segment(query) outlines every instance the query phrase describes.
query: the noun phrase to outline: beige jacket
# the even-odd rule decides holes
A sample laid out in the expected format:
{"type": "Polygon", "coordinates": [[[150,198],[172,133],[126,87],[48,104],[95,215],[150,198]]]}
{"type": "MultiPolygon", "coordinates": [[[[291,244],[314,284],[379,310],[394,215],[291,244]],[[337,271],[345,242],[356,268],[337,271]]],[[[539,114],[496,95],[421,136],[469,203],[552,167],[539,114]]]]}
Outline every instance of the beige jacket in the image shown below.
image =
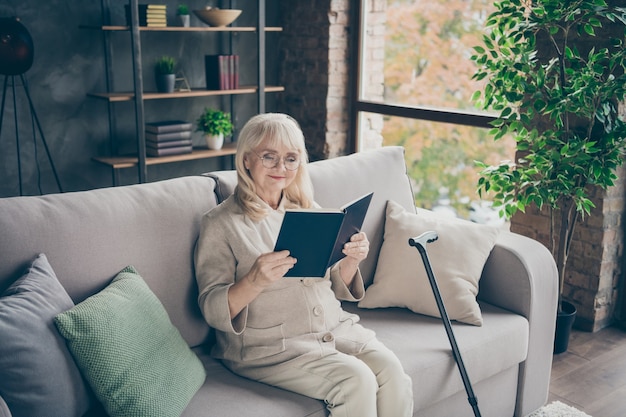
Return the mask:
{"type": "Polygon", "coordinates": [[[260,378],[272,368],[288,361],[309,360],[339,351],[350,354],[358,353],[364,344],[375,337],[374,332],[357,324],[359,317],[344,311],[338,300],[359,301],[364,295],[363,281],[360,273],[356,276],[352,294],[340,277],[338,263],[331,267],[324,278],[284,278],[263,292],[234,319],[230,319],[227,294],[230,286],[246,274],[260,254],[272,251],[285,212],[281,207],[259,223],[244,215],[232,196],[217,207],[204,215],[195,254],[196,277],[199,290],[199,305],[208,324],[216,330],[217,341],[212,353],[234,371],[252,378],[260,378]]]}

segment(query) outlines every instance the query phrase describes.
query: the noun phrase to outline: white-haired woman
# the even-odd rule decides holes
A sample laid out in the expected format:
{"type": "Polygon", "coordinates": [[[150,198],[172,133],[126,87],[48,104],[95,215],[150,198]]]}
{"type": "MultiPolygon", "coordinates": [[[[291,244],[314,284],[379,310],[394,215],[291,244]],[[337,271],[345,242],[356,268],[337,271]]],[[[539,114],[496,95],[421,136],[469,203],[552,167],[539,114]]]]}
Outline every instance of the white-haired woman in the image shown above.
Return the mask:
{"type": "Polygon", "coordinates": [[[364,233],[356,233],[344,247],[346,257],[329,268],[324,278],[284,278],[284,274],[297,262],[287,251],[274,252],[273,248],[286,209],[316,207],[307,168],[308,159],[303,134],[297,122],[286,114],[269,113],[256,116],[249,120],[240,133],[235,161],[239,181],[234,194],[204,216],[195,255],[196,273],[199,290],[199,304],[207,323],[216,330],[216,343],[212,353],[236,374],[325,401],[332,417],[410,417],[413,409],[412,384],[395,355],[376,339],[374,332],[358,324],[359,317],[344,311],[338,300],[358,301],[365,293],[358,265],[368,254],[369,243],[364,233]]]}

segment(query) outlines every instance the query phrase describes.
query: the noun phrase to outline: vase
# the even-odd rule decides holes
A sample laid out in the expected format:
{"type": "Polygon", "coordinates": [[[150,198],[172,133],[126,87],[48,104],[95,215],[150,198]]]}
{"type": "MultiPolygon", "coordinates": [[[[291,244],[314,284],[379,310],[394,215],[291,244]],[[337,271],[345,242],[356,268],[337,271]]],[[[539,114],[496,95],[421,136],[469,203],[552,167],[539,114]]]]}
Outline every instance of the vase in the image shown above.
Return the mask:
{"type": "Polygon", "coordinates": [[[157,91],[161,93],[171,93],[174,91],[175,79],[175,74],[156,74],[155,77],[157,87],[157,91]]]}
{"type": "Polygon", "coordinates": [[[206,134],[205,137],[207,144],[208,148],[214,150],[218,150],[222,148],[224,141],[224,135],[222,134],[214,135],[206,134]]]}
{"type": "Polygon", "coordinates": [[[190,25],[190,15],[178,15],[178,19],[181,27],[189,27],[190,25]]]}
{"type": "Polygon", "coordinates": [[[570,335],[577,311],[574,305],[565,301],[561,301],[562,311],[557,313],[554,345],[553,354],[559,354],[567,351],[570,335]]]}

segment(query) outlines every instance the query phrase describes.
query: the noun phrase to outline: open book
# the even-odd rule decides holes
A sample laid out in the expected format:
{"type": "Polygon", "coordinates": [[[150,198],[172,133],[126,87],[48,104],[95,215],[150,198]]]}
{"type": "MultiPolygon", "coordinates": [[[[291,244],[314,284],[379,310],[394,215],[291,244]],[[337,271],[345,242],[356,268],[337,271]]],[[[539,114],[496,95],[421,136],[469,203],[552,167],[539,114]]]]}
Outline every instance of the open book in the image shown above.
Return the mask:
{"type": "Polygon", "coordinates": [[[321,277],[325,275],[326,269],[345,256],[342,252],[344,244],[348,242],[351,236],[360,231],[372,197],[374,193],[369,193],[347,204],[340,209],[316,209],[286,210],[274,251],[289,250],[291,256],[296,258],[297,262],[292,269],[287,272],[286,277],[321,277]]]}

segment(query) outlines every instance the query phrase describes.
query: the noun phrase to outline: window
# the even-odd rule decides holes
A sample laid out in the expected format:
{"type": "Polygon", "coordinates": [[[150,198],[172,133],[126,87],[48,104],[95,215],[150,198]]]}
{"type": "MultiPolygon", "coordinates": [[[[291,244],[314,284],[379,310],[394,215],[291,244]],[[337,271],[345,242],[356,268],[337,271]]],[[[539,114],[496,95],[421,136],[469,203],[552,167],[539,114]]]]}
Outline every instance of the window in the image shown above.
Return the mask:
{"type": "Polygon", "coordinates": [[[483,0],[380,0],[361,0],[360,5],[359,72],[358,77],[357,98],[354,104],[358,150],[401,144],[405,149],[409,174],[413,181],[416,205],[448,212],[477,221],[486,222],[498,216],[486,207],[489,203],[481,202],[475,190],[479,173],[473,161],[478,160],[491,164],[514,157],[514,144],[512,140],[494,141],[488,133],[489,123],[495,117],[491,114],[477,111],[469,97],[482,86],[471,78],[476,69],[470,58],[474,46],[480,43],[485,20],[493,7],[491,2],[483,0]]]}

